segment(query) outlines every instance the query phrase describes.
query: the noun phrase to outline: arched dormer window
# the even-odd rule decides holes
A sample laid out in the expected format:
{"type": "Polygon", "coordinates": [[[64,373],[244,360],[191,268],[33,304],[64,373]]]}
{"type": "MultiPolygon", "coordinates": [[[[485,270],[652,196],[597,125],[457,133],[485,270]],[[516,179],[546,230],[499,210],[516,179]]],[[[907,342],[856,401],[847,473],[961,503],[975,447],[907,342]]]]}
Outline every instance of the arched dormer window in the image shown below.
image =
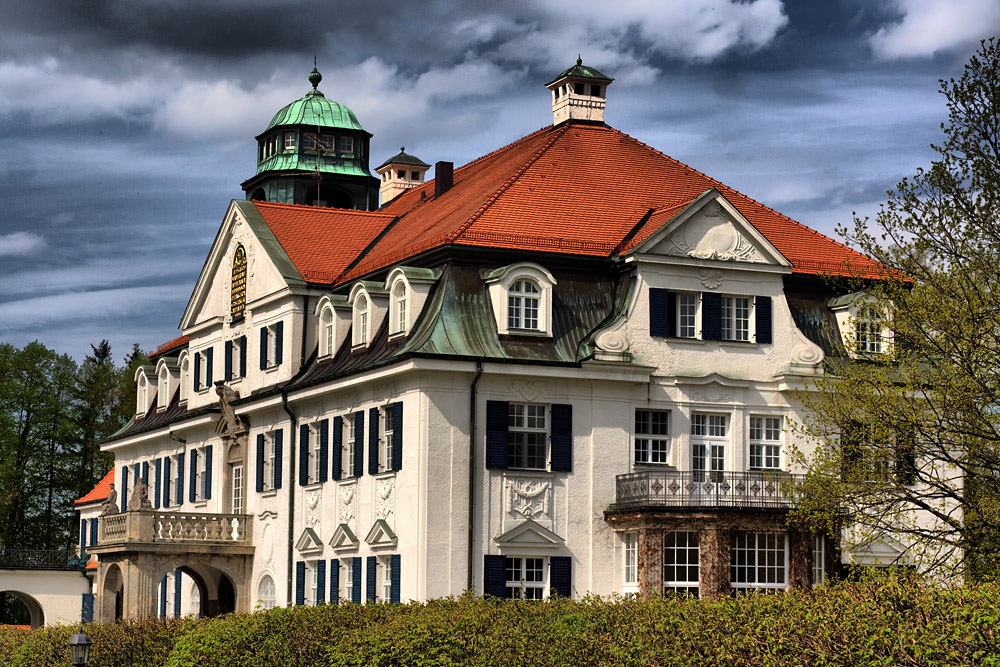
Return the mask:
{"type": "Polygon", "coordinates": [[[141,374],[138,379],[137,384],[137,397],[136,414],[141,415],[145,414],[147,406],[149,388],[147,379],[144,374],[141,374]]]}
{"type": "Polygon", "coordinates": [[[406,332],[408,325],[408,291],[406,281],[401,279],[392,287],[390,301],[390,334],[397,334],[406,332]]]}
{"type": "Polygon", "coordinates": [[[353,337],[352,342],[354,346],[366,346],[369,341],[369,328],[370,324],[369,317],[369,301],[366,295],[362,293],[355,298],[353,316],[353,337]]]}
{"type": "Polygon", "coordinates": [[[487,285],[495,316],[498,333],[502,335],[552,336],[552,293],[557,281],[545,268],[533,263],[523,262],[491,270],[483,270],[482,275],[487,285]]]}
{"type": "Polygon", "coordinates": [[[179,398],[180,402],[186,402],[188,399],[189,389],[191,380],[190,375],[190,367],[189,356],[186,351],[183,351],[179,359],[180,376],[179,379],[179,398]]]}
{"type": "Polygon", "coordinates": [[[160,410],[166,409],[170,394],[170,371],[166,366],[162,366],[158,375],[157,408],[160,410]]]}
{"type": "Polygon", "coordinates": [[[323,357],[332,355],[334,351],[334,316],[333,309],[327,305],[322,311],[320,316],[319,337],[319,356],[323,357]]]}

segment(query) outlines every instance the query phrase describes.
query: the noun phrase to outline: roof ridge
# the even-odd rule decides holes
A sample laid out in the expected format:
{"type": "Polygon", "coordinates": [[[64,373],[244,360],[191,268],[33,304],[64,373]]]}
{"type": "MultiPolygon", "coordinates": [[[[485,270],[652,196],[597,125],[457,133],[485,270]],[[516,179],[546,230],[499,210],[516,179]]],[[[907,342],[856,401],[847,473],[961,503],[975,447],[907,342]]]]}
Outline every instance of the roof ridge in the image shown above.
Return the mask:
{"type": "Polygon", "coordinates": [[[554,129],[551,138],[547,141],[520,166],[470,217],[467,221],[460,226],[455,232],[448,237],[448,242],[453,242],[463,235],[475,221],[479,219],[499,198],[505,192],[519,179],[521,175],[537,161],[558,139],[564,135],[569,125],[554,129]]]}
{"type": "Polygon", "coordinates": [[[302,204],[292,204],[280,202],[269,202],[262,200],[249,200],[256,206],[260,206],[300,210],[315,213],[322,213],[337,214],[344,213],[367,216],[392,218],[397,216],[379,211],[366,211],[355,209],[349,209],[330,207],[324,207],[302,204]]]}
{"type": "Polygon", "coordinates": [[[817,236],[828,240],[842,247],[851,252],[870,260],[861,253],[833,238],[824,234],[793,218],[764,204],[752,197],[726,184],[655,148],[616,128],[608,126],[608,128],[644,148],[710,181],[718,189],[734,193],[760,208],[770,212],[787,221],[817,236]]]}

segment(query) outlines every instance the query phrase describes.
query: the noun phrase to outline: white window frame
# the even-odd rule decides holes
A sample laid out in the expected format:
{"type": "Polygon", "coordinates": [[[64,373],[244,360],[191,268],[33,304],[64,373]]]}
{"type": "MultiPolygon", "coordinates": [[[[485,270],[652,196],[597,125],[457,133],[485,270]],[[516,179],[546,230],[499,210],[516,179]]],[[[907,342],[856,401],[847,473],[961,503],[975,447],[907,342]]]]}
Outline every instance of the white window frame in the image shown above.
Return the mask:
{"type": "Polygon", "coordinates": [[[197,460],[195,484],[195,502],[201,502],[205,500],[204,491],[204,482],[207,471],[207,447],[200,447],[193,450],[197,452],[197,460]]]}
{"type": "Polygon", "coordinates": [[[309,425],[309,440],[308,454],[309,458],[308,465],[308,479],[309,483],[318,483],[320,480],[320,464],[321,442],[320,423],[316,422],[309,425]]]}
{"type": "Polygon", "coordinates": [[[663,535],[662,576],[662,594],[674,593],[699,597],[700,593],[700,536],[697,531],[685,530],[678,531],[665,531],[663,535]]]}
{"type": "Polygon", "coordinates": [[[409,326],[408,317],[409,286],[404,278],[399,278],[392,286],[390,292],[390,334],[401,335],[408,333],[409,326]]]}
{"type": "Polygon", "coordinates": [[[356,443],[355,413],[347,413],[343,418],[344,433],[342,439],[343,443],[342,462],[341,470],[342,474],[342,479],[350,478],[354,478],[354,454],[356,447],[363,443],[356,443]]]}
{"type": "Polygon", "coordinates": [[[231,340],[231,353],[230,362],[231,374],[227,381],[233,382],[242,378],[240,360],[241,362],[241,337],[236,337],[231,340]]]}
{"type": "Polygon", "coordinates": [[[391,406],[384,406],[379,409],[381,431],[379,441],[380,452],[378,465],[380,473],[392,471],[393,441],[396,436],[393,430],[393,410],[391,406]]]}
{"type": "Polygon", "coordinates": [[[781,470],[782,466],[783,434],[783,420],[782,416],[766,415],[751,415],[749,423],[749,470],[781,470]]]}
{"type": "Polygon", "coordinates": [[[271,491],[275,489],[275,474],[276,452],[275,431],[269,431],[264,433],[264,447],[263,476],[263,492],[271,491]]]}
{"type": "Polygon", "coordinates": [[[148,411],[148,394],[149,382],[142,368],[137,369],[135,381],[137,389],[136,394],[136,416],[142,416],[148,411]]]}
{"type": "Polygon", "coordinates": [[[622,593],[626,596],[633,596],[637,595],[639,591],[638,570],[638,549],[639,531],[627,531],[622,534],[623,557],[622,586],[622,593]]]}
{"type": "Polygon", "coordinates": [[[344,571],[343,577],[340,578],[344,583],[344,600],[351,603],[353,600],[353,595],[354,585],[353,576],[354,572],[352,559],[348,558],[343,560],[341,566],[344,571]]]}
{"type": "Polygon", "coordinates": [[[729,342],[750,342],[755,340],[754,321],[754,304],[755,300],[753,296],[739,295],[721,295],[721,340],[729,342]]]}
{"type": "Polygon", "coordinates": [[[196,388],[197,391],[202,392],[209,390],[210,384],[208,381],[208,357],[203,349],[198,356],[198,363],[199,367],[198,372],[201,383],[201,386],[196,388]]]}
{"type": "MultiPolygon", "coordinates": [[[[530,336],[552,336],[552,291],[557,282],[550,272],[540,265],[528,262],[522,262],[497,269],[482,271],[490,297],[499,334],[504,335],[512,334],[530,336]],[[525,296],[514,291],[515,284],[525,281],[531,282],[538,290],[537,321],[533,327],[525,327],[522,319],[520,327],[510,327],[510,298],[525,296]]],[[[536,295],[530,294],[531,299],[536,295]]]]}
{"type": "Polygon", "coordinates": [[[730,415],[726,413],[696,412],[691,414],[691,467],[696,481],[722,481],[726,468],[725,464],[731,427],[730,415]]]}
{"type": "Polygon", "coordinates": [[[508,331],[539,331],[539,315],[541,308],[541,290],[535,282],[529,279],[522,278],[515,281],[508,290],[507,309],[508,331]]]}
{"type": "Polygon", "coordinates": [[[634,438],[634,463],[642,465],[648,464],[655,465],[669,464],[670,448],[670,413],[666,410],[658,410],[646,408],[637,408],[634,412],[635,433],[634,438]],[[654,418],[663,420],[662,433],[657,432],[661,425],[654,422],[654,418]],[[639,419],[641,414],[646,416],[644,420],[639,419]]]}
{"type": "Polygon", "coordinates": [[[160,368],[158,376],[157,399],[157,406],[158,410],[165,410],[168,404],[170,383],[170,371],[165,365],[160,368]]]}
{"type": "Polygon", "coordinates": [[[354,347],[360,347],[368,345],[370,337],[371,300],[368,295],[362,292],[355,297],[353,304],[353,310],[352,343],[354,347]]]}
{"type": "Polygon", "coordinates": [[[825,535],[818,534],[813,536],[812,565],[811,571],[812,573],[812,584],[814,587],[826,583],[825,560],[825,535]]]}
{"type": "Polygon", "coordinates": [[[277,322],[266,325],[267,334],[266,339],[266,370],[278,367],[277,358],[278,343],[277,330],[277,322]]]}
{"type": "Polygon", "coordinates": [[[327,305],[322,310],[320,316],[319,335],[320,357],[328,357],[333,355],[335,344],[335,315],[331,306],[327,305]]]}
{"type": "Polygon", "coordinates": [[[861,355],[878,355],[884,352],[884,340],[885,318],[877,307],[869,304],[865,304],[859,307],[855,323],[855,338],[857,353],[861,355]]]}
{"type": "Polygon", "coordinates": [[[700,323],[701,319],[701,294],[692,292],[676,292],[676,334],[677,338],[699,339],[701,335],[700,323]]]}
{"type": "Polygon", "coordinates": [[[189,615],[197,619],[201,613],[201,599],[200,590],[196,582],[192,582],[189,599],[189,615]]]}
{"type": "Polygon", "coordinates": [[[276,588],[274,580],[270,575],[266,574],[259,581],[257,589],[257,601],[258,609],[266,611],[272,609],[276,606],[276,588]]]}
{"type": "Polygon", "coordinates": [[[733,590],[783,590],[787,588],[788,576],[788,541],[786,533],[774,531],[733,531],[731,535],[730,583],[733,590]],[[750,563],[752,553],[754,563],[750,563]],[[757,581],[763,577],[764,581],[757,581]]]}
{"type": "Polygon", "coordinates": [[[285,152],[290,152],[295,150],[296,146],[296,133],[287,131],[283,133],[283,146],[285,152]]]}
{"type": "Polygon", "coordinates": [[[505,597],[514,599],[531,600],[542,600],[546,597],[548,568],[547,558],[536,556],[518,556],[505,556],[505,597]]]}
{"type": "Polygon", "coordinates": [[[318,561],[307,561],[307,569],[309,570],[310,578],[310,585],[307,592],[311,594],[305,597],[304,604],[309,606],[313,606],[317,605],[319,586],[319,580],[318,561]]]}
{"type": "Polygon", "coordinates": [[[508,409],[508,439],[507,460],[509,469],[534,470],[547,470],[550,416],[548,405],[535,403],[520,403],[510,402],[508,409]],[[528,465],[538,458],[538,454],[528,455],[529,447],[536,450],[541,445],[541,465],[528,465]],[[541,439],[541,443],[530,441],[541,439]]]}
{"type": "Polygon", "coordinates": [[[376,602],[391,602],[391,588],[392,584],[391,573],[391,555],[377,556],[377,572],[376,581],[378,582],[376,586],[376,602]],[[381,591],[381,595],[377,594],[381,591]]]}
{"type": "Polygon", "coordinates": [[[186,351],[181,354],[179,361],[179,366],[180,370],[179,379],[179,401],[183,403],[188,400],[189,392],[189,388],[191,380],[190,367],[190,358],[186,351]]]}
{"type": "Polygon", "coordinates": [[[354,155],[355,151],[354,138],[350,136],[341,136],[339,140],[339,153],[347,155],[354,155]]]}

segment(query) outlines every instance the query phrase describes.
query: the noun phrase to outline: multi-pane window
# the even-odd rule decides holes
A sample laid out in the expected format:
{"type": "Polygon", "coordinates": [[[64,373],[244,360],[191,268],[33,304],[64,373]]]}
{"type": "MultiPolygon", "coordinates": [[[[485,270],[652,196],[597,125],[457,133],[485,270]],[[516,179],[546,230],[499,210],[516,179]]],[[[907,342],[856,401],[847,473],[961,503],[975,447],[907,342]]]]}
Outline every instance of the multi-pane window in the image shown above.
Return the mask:
{"type": "Polygon", "coordinates": [[[355,303],[355,328],[354,345],[365,345],[368,343],[369,327],[369,313],[368,300],[363,295],[359,295],[355,303]]]}
{"type": "Polygon", "coordinates": [[[353,137],[347,136],[342,136],[340,139],[340,152],[346,154],[354,154],[354,141],[353,137]]]}
{"type": "Polygon", "coordinates": [[[309,482],[312,483],[320,481],[321,474],[320,471],[322,442],[319,423],[310,426],[309,431],[309,437],[310,439],[308,468],[309,482]]]}
{"type": "Polygon", "coordinates": [[[738,341],[745,342],[750,340],[750,321],[751,297],[729,296],[723,296],[721,300],[721,336],[723,340],[738,341]]]}
{"type": "Polygon", "coordinates": [[[539,329],[539,313],[540,293],[538,287],[530,281],[522,279],[515,281],[508,292],[508,329],[524,329],[535,330],[539,329]]]}
{"type": "Polygon", "coordinates": [[[714,414],[694,413],[692,417],[691,425],[692,447],[692,469],[696,481],[704,481],[708,478],[712,481],[722,481],[723,476],[725,455],[725,448],[728,432],[728,415],[714,414]]]}
{"type": "Polygon", "coordinates": [[[354,414],[348,414],[343,419],[344,429],[342,461],[343,460],[342,476],[348,478],[354,476],[354,467],[355,453],[362,444],[355,442],[356,434],[354,414]]]}
{"type": "Polygon", "coordinates": [[[672,531],[664,533],[663,552],[663,594],[671,593],[688,594],[697,597],[699,593],[699,577],[700,557],[699,534],[694,531],[672,531]]]}
{"type": "Polygon", "coordinates": [[[189,358],[185,356],[180,366],[179,400],[184,403],[188,398],[188,384],[190,380],[190,363],[189,358]]]}
{"type": "Polygon", "coordinates": [[[319,569],[316,562],[312,562],[307,565],[310,572],[310,594],[304,602],[305,605],[315,605],[319,598],[318,594],[319,588],[319,569]]]}
{"type": "Polygon", "coordinates": [[[379,472],[389,471],[393,469],[393,463],[392,459],[393,451],[393,441],[396,436],[393,430],[393,415],[394,411],[392,406],[387,406],[380,409],[380,417],[382,428],[382,437],[380,441],[381,450],[379,454],[379,472]]]}
{"type": "Polygon", "coordinates": [[[379,595],[375,596],[377,601],[386,602],[391,602],[391,588],[392,584],[391,569],[391,556],[379,556],[377,562],[377,573],[379,581],[379,595]]]}
{"type": "Polygon", "coordinates": [[[730,575],[732,589],[784,589],[786,585],[787,559],[786,538],[784,533],[767,532],[733,531],[731,535],[731,560],[730,575]]]}
{"type": "Polygon", "coordinates": [[[242,338],[235,338],[227,345],[230,355],[229,360],[230,376],[226,379],[231,381],[241,377],[242,367],[241,360],[242,338]]]}
{"type": "Polygon", "coordinates": [[[270,490],[276,488],[275,481],[276,445],[275,432],[265,433],[265,442],[263,480],[263,486],[264,490],[270,490]]]}
{"type": "Polygon", "coordinates": [[[207,448],[203,447],[196,450],[197,456],[197,461],[195,471],[196,476],[195,483],[195,500],[200,501],[205,499],[205,480],[207,473],[208,460],[207,453],[207,448]]]}
{"type": "Polygon", "coordinates": [[[274,581],[269,575],[265,575],[261,580],[258,587],[258,607],[263,610],[268,610],[274,608],[276,603],[276,591],[274,581]]]}
{"type": "Polygon", "coordinates": [[[668,412],[664,411],[637,409],[635,413],[635,452],[634,459],[636,463],[667,463],[669,450],[668,412]]]}
{"type": "Polygon", "coordinates": [[[781,465],[781,443],[782,417],[750,417],[750,469],[779,469],[781,465]]]}
{"type": "Polygon", "coordinates": [[[278,329],[277,324],[273,324],[266,327],[267,331],[266,340],[266,367],[269,368],[276,366],[278,363],[278,347],[280,343],[278,333],[278,329]]]}
{"type": "Polygon", "coordinates": [[[243,465],[234,465],[231,467],[232,477],[232,512],[235,514],[243,514],[243,465]]]}
{"type": "Polygon", "coordinates": [[[677,296],[677,336],[683,338],[697,338],[697,333],[698,295],[691,293],[679,293],[677,296]]]}
{"type": "Polygon", "coordinates": [[[199,367],[198,372],[201,385],[195,389],[201,390],[208,389],[211,385],[211,379],[209,375],[209,356],[205,350],[200,355],[196,355],[199,367]]]}
{"type": "Polygon", "coordinates": [[[547,438],[546,415],[546,406],[537,404],[524,404],[510,403],[508,417],[508,468],[546,469],[546,444],[547,438]]]}
{"type": "Polygon", "coordinates": [[[823,535],[814,535],[813,541],[812,566],[812,586],[822,585],[826,581],[825,572],[825,539],[823,535]]]}
{"type": "Polygon", "coordinates": [[[856,323],[857,348],[859,353],[878,354],[882,352],[882,334],[883,324],[881,315],[878,309],[870,306],[860,309],[856,323]]]}
{"type": "Polygon", "coordinates": [[[394,320],[392,329],[392,333],[399,333],[405,331],[407,322],[407,291],[405,282],[399,281],[393,289],[392,296],[393,296],[394,320]]]}
{"type": "Polygon", "coordinates": [[[284,132],[284,151],[294,151],[296,146],[296,136],[294,132],[284,132]]]}
{"type": "Polygon", "coordinates": [[[633,594],[638,592],[638,531],[630,531],[623,534],[623,594],[633,594]]]}
{"type": "Polygon", "coordinates": [[[354,579],[354,572],[353,565],[350,559],[345,559],[342,563],[342,580],[344,583],[344,599],[348,601],[353,601],[354,597],[354,588],[355,584],[354,579]]]}
{"type": "Polygon", "coordinates": [[[331,308],[327,308],[322,311],[320,322],[320,356],[330,356],[334,351],[334,317],[331,308]]]}
{"type": "Polygon", "coordinates": [[[302,143],[303,149],[308,150],[316,150],[316,135],[312,133],[304,133],[302,143]]]}
{"type": "Polygon", "coordinates": [[[533,600],[541,600],[544,596],[545,581],[544,574],[544,558],[506,557],[506,598],[533,600]]]}
{"type": "Polygon", "coordinates": [[[169,395],[169,382],[170,374],[168,368],[162,368],[159,377],[157,395],[157,405],[158,409],[162,409],[166,408],[169,395]]]}

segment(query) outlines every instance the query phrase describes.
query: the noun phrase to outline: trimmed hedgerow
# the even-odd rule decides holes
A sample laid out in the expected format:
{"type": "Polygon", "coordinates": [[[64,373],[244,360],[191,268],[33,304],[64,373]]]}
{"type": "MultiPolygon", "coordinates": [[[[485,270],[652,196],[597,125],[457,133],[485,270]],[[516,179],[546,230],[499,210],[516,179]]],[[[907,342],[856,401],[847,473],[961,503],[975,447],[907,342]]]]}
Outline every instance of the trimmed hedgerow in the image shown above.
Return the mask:
{"type": "MultiPolygon", "coordinates": [[[[675,599],[630,600],[589,597],[579,601],[515,602],[465,596],[420,604],[392,605],[298,607],[194,621],[144,621],[86,628],[94,642],[91,666],[162,665],[169,667],[311,665],[342,667],[366,665],[436,667],[463,665],[487,667],[516,664],[544,666],[747,665],[764,667],[778,665],[853,666],[884,665],[1000,665],[1000,586],[991,584],[949,589],[926,587],[910,581],[873,579],[821,589],[814,593],[795,592],[779,596],[754,595],[710,601],[675,599]]],[[[66,643],[75,628],[55,627],[28,632],[13,630],[0,632],[0,647],[15,666],[69,665],[66,643]]]]}

